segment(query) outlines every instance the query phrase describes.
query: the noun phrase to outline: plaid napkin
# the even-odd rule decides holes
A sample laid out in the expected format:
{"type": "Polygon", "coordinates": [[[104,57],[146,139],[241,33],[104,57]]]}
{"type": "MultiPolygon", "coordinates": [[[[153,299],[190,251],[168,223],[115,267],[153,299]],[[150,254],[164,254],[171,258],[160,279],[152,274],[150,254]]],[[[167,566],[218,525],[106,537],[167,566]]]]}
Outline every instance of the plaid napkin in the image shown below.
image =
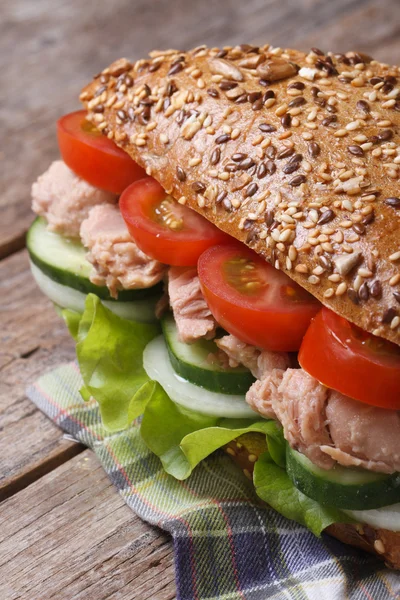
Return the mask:
{"type": "Polygon", "coordinates": [[[344,545],[329,536],[318,539],[306,529],[286,519],[271,509],[265,507],[255,495],[251,484],[224,453],[217,453],[201,463],[187,481],[178,481],[164,472],[159,459],[148,450],[141,439],[137,424],[126,431],[110,435],[103,429],[95,400],[84,404],[78,391],[83,384],[77,364],[71,363],[60,367],[41,377],[27,392],[31,400],[60,427],[95,452],[112,482],[125,501],[142,519],[169,532],[174,541],[177,594],[178,600],[268,600],[380,600],[400,597],[400,576],[386,568],[375,558],[344,545]]]}

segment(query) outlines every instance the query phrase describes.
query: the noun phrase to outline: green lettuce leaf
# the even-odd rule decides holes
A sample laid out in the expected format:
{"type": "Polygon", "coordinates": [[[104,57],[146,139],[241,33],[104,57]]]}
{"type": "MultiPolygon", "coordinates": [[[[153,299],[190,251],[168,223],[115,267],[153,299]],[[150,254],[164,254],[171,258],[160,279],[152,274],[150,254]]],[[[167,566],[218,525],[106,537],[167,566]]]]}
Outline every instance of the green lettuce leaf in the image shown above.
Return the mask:
{"type": "Polygon", "coordinates": [[[141,435],[146,444],[161,460],[166,472],[181,480],[187,478],[198,464],[210,454],[244,433],[258,432],[277,437],[279,428],[275,422],[257,419],[223,419],[215,417],[206,416],[184,408],[174,403],[158,383],[152,382],[148,387],[149,397],[145,408],[141,425],[141,435]]]}
{"type": "Polygon", "coordinates": [[[59,313],[64,320],[68,328],[69,332],[75,341],[77,341],[79,328],[79,324],[82,316],[82,314],[77,312],[70,309],[59,309],[59,313]]]}
{"type": "Polygon", "coordinates": [[[303,525],[312,531],[318,537],[324,529],[335,522],[352,522],[352,519],[336,508],[324,506],[300,492],[290,480],[285,470],[279,467],[271,457],[270,453],[266,452],[258,460],[255,465],[253,481],[258,496],[282,515],[303,525]]]}
{"type": "MultiPolygon", "coordinates": [[[[132,398],[145,382],[149,379],[143,367],[142,355],[145,347],[159,332],[159,328],[155,325],[133,322],[120,318],[102,304],[98,297],[93,294],[88,294],[84,311],[79,322],[76,351],[82,377],[85,384],[81,394],[85,400],[91,395],[98,401],[104,427],[111,432],[125,429],[130,423],[129,409],[132,398]]],[[[76,326],[72,324],[72,316],[68,313],[66,317],[74,331],[76,326]]]]}

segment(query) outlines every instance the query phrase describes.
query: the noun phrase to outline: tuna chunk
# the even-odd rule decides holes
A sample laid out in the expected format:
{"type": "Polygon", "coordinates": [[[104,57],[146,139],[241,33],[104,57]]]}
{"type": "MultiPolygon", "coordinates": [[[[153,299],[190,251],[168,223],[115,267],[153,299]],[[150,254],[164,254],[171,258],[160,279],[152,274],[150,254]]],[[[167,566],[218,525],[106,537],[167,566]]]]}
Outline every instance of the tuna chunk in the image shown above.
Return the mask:
{"type": "Polygon", "coordinates": [[[278,397],[278,389],[283,377],[284,371],[280,369],[275,369],[270,373],[265,375],[263,379],[257,379],[252,385],[246,395],[246,401],[254,411],[259,413],[265,418],[278,420],[274,407],[274,405],[277,401],[278,397]]]}
{"type": "Polygon", "coordinates": [[[314,463],[324,469],[332,468],[336,463],[346,466],[354,466],[385,473],[400,472],[400,412],[377,408],[366,405],[327,388],[301,369],[274,369],[270,374],[254,383],[246,395],[246,400],[253,409],[266,418],[274,418],[280,421],[283,427],[285,438],[293,448],[297,449],[305,455],[314,463]]]}
{"type": "Polygon", "coordinates": [[[321,450],[321,446],[331,444],[331,439],[326,424],[326,405],[329,393],[328,389],[301,369],[288,369],[283,375],[278,388],[272,396],[272,407],[284,430],[285,437],[291,446],[304,454],[313,462],[323,468],[331,468],[335,461],[321,450]]]}
{"type": "Polygon", "coordinates": [[[359,466],[370,470],[389,473],[400,471],[400,412],[379,408],[367,405],[348,398],[337,392],[331,390],[326,410],[330,435],[332,440],[330,445],[321,447],[322,451],[344,466],[359,466]]]}
{"type": "Polygon", "coordinates": [[[227,335],[214,341],[219,349],[225,352],[228,357],[230,367],[235,367],[241,364],[248,368],[257,379],[259,377],[258,370],[258,359],[260,352],[257,348],[243,342],[233,335],[227,335]]]}
{"type": "Polygon", "coordinates": [[[118,290],[125,289],[148,288],[156,284],[162,279],[167,267],[161,263],[148,257],[136,246],[129,233],[118,207],[108,204],[105,204],[92,208],[87,219],[83,221],[80,231],[82,242],[88,249],[87,259],[92,263],[93,269],[89,279],[96,285],[108,287],[112,296],[116,298],[118,294],[118,290]]]}
{"type": "Polygon", "coordinates": [[[209,309],[201,290],[196,268],[192,267],[170,267],[168,274],[168,290],[170,302],[177,328],[180,341],[187,343],[192,343],[201,338],[212,339],[215,335],[217,325],[209,309]]]}
{"type": "Polygon", "coordinates": [[[290,358],[288,353],[284,352],[270,351],[266,350],[262,350],[259,356],[257,361],[258,369],[259,376],[261,379],[265,377],[275,370],[286,370],[290,365],[290,358]]]}
{"type": "Polygon", "coordinates": [[[290,364],[289,355],[285,352],[275,352],[264,350],[262,351],[253,346],[243,342],[233,335],[228,335],[216,340],[217,346],[227,354],[229,359],[229,364],[233,367],[241,364],[248,368],[257,379],[262,379],[269,374],[275,369],[286,369],[290,364]]]}
{"type": "Polygon", "coordinates": [[[32,187],[32,208],[35,213],[46,218],[49,230],[58,233],[71,237],[78,237],[82,221],[88,217],[89,211],[94,205],[115,204],[118,200],[114,194],[98,189],[87,183],[72,172],[63,161],[54,161],[48,170],[39,177],[32,187]]]}
{"type": "Polygon", "coordinates": [[[264,350],[260,350],[253,346],[243,342],[233,335],[227,335],[215,341],[217,345],[229,358],[229,366],[234,367],[241,364],[249,369],[257,380],[250,388],[246,395],[246,400],[252,408],[266,418],[275,419],[277,418],[273,407],[272,396],[276,394],[276,390],[280,383],[284,372],[290,365],[290,359],[288,353],[282,352],[275,352],[264,350]]]}

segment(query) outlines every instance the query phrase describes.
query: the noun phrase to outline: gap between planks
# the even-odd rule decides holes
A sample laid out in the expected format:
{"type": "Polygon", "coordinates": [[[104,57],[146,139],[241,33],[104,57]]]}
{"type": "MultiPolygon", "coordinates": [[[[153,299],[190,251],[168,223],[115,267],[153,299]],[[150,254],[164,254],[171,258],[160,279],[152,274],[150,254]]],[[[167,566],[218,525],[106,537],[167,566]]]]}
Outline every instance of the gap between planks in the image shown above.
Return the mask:
{"type": "Polygon", "coordinates": [[[25,394],[25,388],[32,383],[42,374],[61,363],[71,361],[75,356],[74,345],[62,321],[56,314],[51,303],[42,294],[31,277],[26,249],[13,254],[0,262],[0,365],[0,500],[15,494],[82,451],[84,447],[64,438],[62,431],[34,406],[25,394]]]}
{"type": "Polygon", "coordinates": [[[0,598],[19,600],[26,598],[33,600],[71,600],[166,600],[175,600],[173,551],[169,536],[160,530],[142,521],[128,507],[112,485],[93,452],[86,449],[84,452],[35,482],[30,487],[2,503],[0,510],[0,527],[2,534],[0,545],[0,598]]]}

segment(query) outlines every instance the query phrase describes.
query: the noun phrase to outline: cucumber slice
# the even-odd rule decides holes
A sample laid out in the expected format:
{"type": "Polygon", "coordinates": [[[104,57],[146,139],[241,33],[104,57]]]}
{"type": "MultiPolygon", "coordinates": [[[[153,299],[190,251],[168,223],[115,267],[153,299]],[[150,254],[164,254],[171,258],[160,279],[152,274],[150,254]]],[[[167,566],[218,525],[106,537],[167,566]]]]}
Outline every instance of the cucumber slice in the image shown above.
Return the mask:
{"type": "Polygon", "coordinates": [[[324,505],[333,506],[341,509],[362,510],[374,509],[393,504],[400,501],[400,473],[389,475],[374,472],[363,469],[343,467],[338,465],[329,470],[322,469],[312,463],[307,457],[292,449],[287,445],[286,466],[289,477],[296,487],[307,496],[324,505]]]}
{"type": "MultiPolygon", "coordinates": [[[[84,310],[86,295],[80,291],[59,283],[50,278],[44,273],[32,262],[30,263],[32,274],[38,286],[45,295],[55,304],[63,308],[67,308],[82,313],[84,310]]],[[[120,317],[130,320],[141,322],[150,323],[156,322],[155,311],[155,306],[160,296],[145,298],[130,302],[123,302],[102,300],[103,304],[120,317]]]]}
{"type": "Polygon", "coordinates": [[[192,383],[208,390],[228,394],[246,394],[255,379],[249,370],[244,367],[224,369],[221,365],[209,363],[208,355],[218,353],[218,348],[212,340],[200,340],[193,344],[187,344],[179,341],[177,328],[173,316],[169,314],[162,319],[162,328],[172,366],[177,374],[192,383]]]}
{"type": "Polygon", "coordinates": [[[395,532],[400,532],[400,503],[371,510],[344,510],[344,512],[357,521],[371,526],[371,527],[384,529],[395,532]]]}
{"type": "MultiPolygon", "coordinates": [[[[45,274],[54,281],[79,291],[85,294],[93,293],[102,299],[108,300],[111,302],[116,301],[110,295],[108,288],[104,286],[97,286],[90,281],[89,277],[92,266],[86,259],[86,250],[79,240],[65,237],[47,230],[45,218],[37,218],[32,224],[27,235],[27,248],[32,262],[45,274]]],[[[118,302],[129,302],[162,292],[162,282],[150,288],[119,291],[118,302]]]]}
{"type": "Polygon", "coordinates": [[[211,416],[231,418],[253,418],[257,416],[245,401],[244,395],[231,395],[209,391],[185,380],[175,372],[170,362],[167,347],[162,335],[151,341],[144,350],[143,359],[144,369],[150,378],[159,382],[171,399],[178,404],[197,412],[211,416]]]}

